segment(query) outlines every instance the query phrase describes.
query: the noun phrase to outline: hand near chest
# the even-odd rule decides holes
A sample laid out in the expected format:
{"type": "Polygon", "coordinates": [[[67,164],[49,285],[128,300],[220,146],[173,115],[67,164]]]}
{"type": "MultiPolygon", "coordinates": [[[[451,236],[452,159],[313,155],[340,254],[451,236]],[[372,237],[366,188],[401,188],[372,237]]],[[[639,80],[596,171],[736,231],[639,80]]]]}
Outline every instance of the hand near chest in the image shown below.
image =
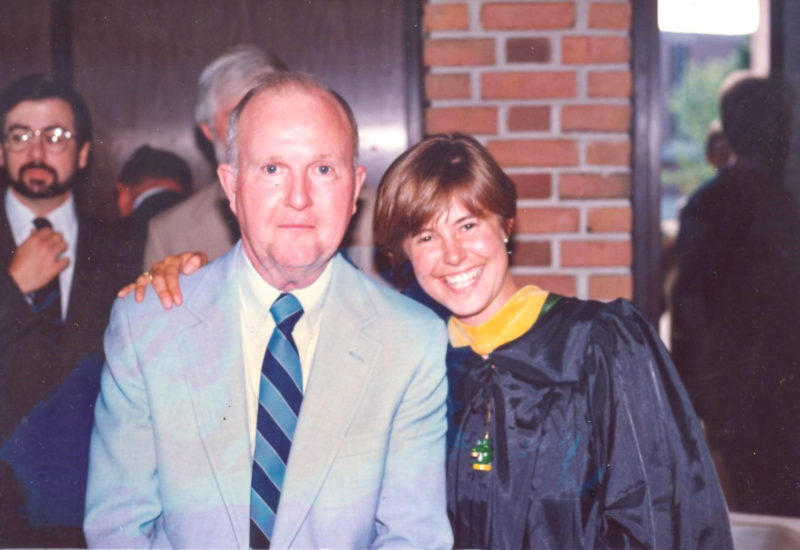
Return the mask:
{"type": "Polygon", "coordinates": [[[37,230],[33,230],[28,238],[17,249],[13,255],[8,269],[11,276],[21,291],[25,294],[42,288],[68,266],[71,261],[67,258],[60,257],[67,249],[67,244],[61,233],[54,231],[49,227],[37,230]]]}

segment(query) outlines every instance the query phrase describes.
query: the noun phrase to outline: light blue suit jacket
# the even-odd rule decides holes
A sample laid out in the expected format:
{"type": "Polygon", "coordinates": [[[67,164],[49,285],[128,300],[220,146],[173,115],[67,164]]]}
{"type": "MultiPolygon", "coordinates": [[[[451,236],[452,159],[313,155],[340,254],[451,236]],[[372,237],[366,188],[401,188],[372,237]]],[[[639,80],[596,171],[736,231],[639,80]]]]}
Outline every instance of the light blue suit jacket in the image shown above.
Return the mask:
{"type": "MultiPolygon", "coordinates": [[[[84,527],[90,547],[141,547],[248,548],[249,539],[249,504],[251,465],[235,261],[241,245],[235,246],[229,253],[182,282],[185,304],[165,312],[152,294],[140,305],[129,298],[116,302],[105,338],[106,359],[91,444],[90,466],[84,527]]],[[[451,548],[452,536],[446,514],[444,460],[446,422],[445,329],[441,321],[423,307],[373,282],[337,255],[321,321],[319,340],[293,442],[273,537],[273,548],[451,548]]]]}

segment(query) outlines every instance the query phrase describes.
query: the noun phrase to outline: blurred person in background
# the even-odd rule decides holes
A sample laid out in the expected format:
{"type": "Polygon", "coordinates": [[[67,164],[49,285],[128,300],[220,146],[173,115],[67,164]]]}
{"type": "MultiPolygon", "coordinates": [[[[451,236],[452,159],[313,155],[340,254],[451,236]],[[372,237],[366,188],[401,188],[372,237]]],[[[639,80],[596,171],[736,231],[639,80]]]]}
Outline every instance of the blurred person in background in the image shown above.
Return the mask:
{"type": "Polygon", "coordinates": [[[135,266],[135,275],[142,271],[143,254],[148,232],[149,221],[155,216],[185,199],[192,191],[192,177],[190,169],[185,160],[172,152],[143,145],[136,150],[123,166],[116,183],[118,211],[125,223],[128,234],[126,244],[131,264],[135,266]]]}
{"type": "Polygon", "coordinates": [[[731,509],[745,512],[796,516],[800,510],[800,428],[795,420],[800,416],[800,342],[794,325],[800,308],[800,218],[796,201],[784,186],[784,170],[789,151],[794,96],[782,81],[738,74],[724,83],[720,101],[722,128],[735,158],[691,195],[680,215],[680,229],[677,242],[677,277],[673,292],[672,355],[703,424],[711,447],[720,455],[727,476],[726,493],[731,509]]]}

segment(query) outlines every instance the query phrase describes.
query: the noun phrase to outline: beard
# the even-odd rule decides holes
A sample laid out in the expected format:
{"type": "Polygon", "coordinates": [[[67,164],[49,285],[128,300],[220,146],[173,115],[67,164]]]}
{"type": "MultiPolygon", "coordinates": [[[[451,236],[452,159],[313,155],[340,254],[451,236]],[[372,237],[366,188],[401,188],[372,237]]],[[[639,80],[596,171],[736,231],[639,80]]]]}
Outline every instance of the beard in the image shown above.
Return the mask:
{"type": "Polygon", "coordinates": [[[51,166],[41,162],[32,161],[20,167],[18,179],[13,178],[9,172],[7,166],[3,165],[1,175],[3,182],[13,189],[20,195],[30,199],[41,199],[57,197],[69,192],[75,185],[79,178],[80,170],[75,170],[64,182],[60,181],[58,174],[51,166]],[[46,182],[39,179],[32,179],[29,184],[24,182],[24,176],[25,172],[32,169],[36,169],[44,171],[50,174],[51,178],[51,184],[46,186],[46,182]]]}

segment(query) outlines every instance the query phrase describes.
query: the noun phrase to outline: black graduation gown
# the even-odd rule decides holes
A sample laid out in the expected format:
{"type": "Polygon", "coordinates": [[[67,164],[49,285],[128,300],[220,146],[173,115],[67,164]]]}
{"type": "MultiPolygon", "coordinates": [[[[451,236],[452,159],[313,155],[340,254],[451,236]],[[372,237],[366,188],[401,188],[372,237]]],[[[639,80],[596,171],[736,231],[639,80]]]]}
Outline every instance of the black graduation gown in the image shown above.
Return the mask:
{"type": "Polygon", "coordinates": [[[546,311],[526,334],[496,349],[484,360],[468,348],[451,348],[448,357],[450,384],[448,451],[448,510],[454,530],[456,548],[472,548],[557,550],[650,548],[659,549],[729,549],[733,547],[727,510],[703,435],[686,393],[665,350],[652,328],[628,301],[618,300],[610,304],[562,298],[546,311]],[[485,434],[488,396],[493,404],[490,432],[494,453],[491,472],[477,471],[471,468],[470,448],[485,434]]]}

